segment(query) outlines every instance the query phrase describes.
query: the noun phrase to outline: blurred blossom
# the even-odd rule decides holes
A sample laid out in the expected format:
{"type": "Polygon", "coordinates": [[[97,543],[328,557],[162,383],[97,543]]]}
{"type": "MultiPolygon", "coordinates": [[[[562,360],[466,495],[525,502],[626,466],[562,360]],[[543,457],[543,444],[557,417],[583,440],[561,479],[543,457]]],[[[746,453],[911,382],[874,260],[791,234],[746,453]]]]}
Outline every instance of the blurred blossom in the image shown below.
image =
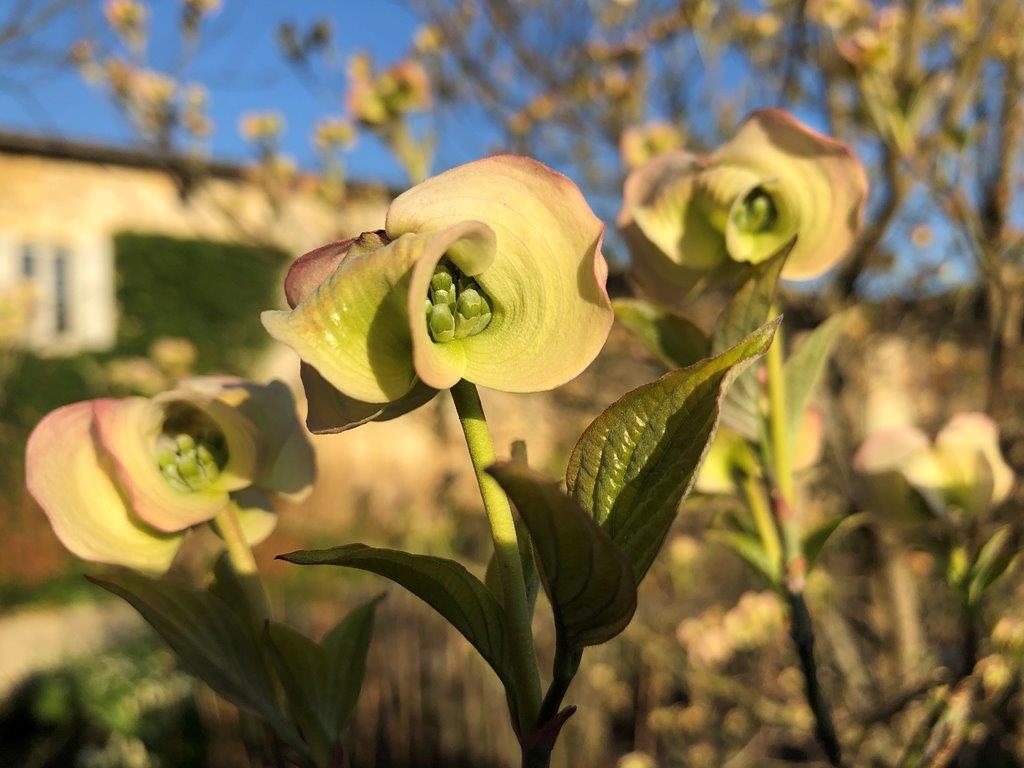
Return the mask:
{"type": "Polygon", "coordinates": [[[176,101],[180,93],[179,83],[166,74],[140,67],[120,58],[112,57],[100,64],[83,67],[82,72],[87,79],[105,83],[113,96],[126,111],[139,129],[150,136],[161,136],[173,127],[177,109],[176,101]]]}
{"type": "Polygon", "coordinates": [[[699,281],[733,275],[745,265],[761,263],[779,252],[792,238],[797,238],[783,269],[782,277],[798,280],[811,279],[824,273],[846,255],[860,226],[860,216],[867,193],[867,178],[859,160],[848,147],[811,129],[783,111],[772,109],[755,112],[744,121],[732,139],[704,158],[681,151],[666,152],[634,170],[627,179],[617,223],[630,248],[632,273],[644,291],[672,303],[699,281]]]}
{"type": "Polygon", "coordinates": [[[323,120],[317,124],[314,134],[314,143],[317,150],[323,153],[349,149],[354,143],[356,139],[356,131],[351,122],[342,118],[330,117],[323,120]]]}
{"type": "Polygon", "coordinates": [[[933,235],[931,227],[922,224],[914,227],[911,231],[910,235],[911,241],[916,248],[925,248],[931,244],[933,240],[933,235]]]}
{"type": "Polygon", "coordinates": [[[676,719],[677,725],[683,732],[691,735],[700,733],[706,730],[710,722],[711,713],[707,705],[700,703],[694,703],[682,709],[678,714],[676,719]]]}
{"type": "Polygon", "coordinates": [[[879,9],[867,20],[847,34],[837,37],[836,46],[840,53],[850,64],[859,69],[884,73],[893,71],[900,58],[902,28],[904,23],[903,9],[893,6],[879,9]]]}
{"type": "Polygon", "coordinates": [[[428,74],[420,63],[410,60],[404,60],[377,74],[369,55],[359,54],[348,60],[349,90],[347,100],[348,109],[355,119],[369,126],[380,126],[410,113],[425,111],[432,102],[428,74]]]}
{"type": "Polygon", "coordinates": [[[239,121],[239,134],[245,140],[258,143],[270,142],[279,138],[284,129],[284,118],[282,114],[276,111],[261,111],[259,112],[250,112],[243,114],[239,121]]]}
{"type": "Polygon", "coordinates": [[[508,118],[507,127],[510,133],[521,136],[529,133],[533,126],[534,122],[526,110],[520,110],[515,112],[508,118]]]}
{"type": "Polygon", "coordinates": [[[95,65],[96,55],[96,44],[94,40],[88,39],[83,39],[75,42],[72,46],[70,53],[70,59],[73,65],[83,70],[95,65]]]}
{"type": "Polygon", "coordinates": [[[684,146],[685,136],[682,130],[666,122],[654,121],[641,126],[631,126],[624,131],[620,138],[620,153],[623,163],[630,169],[635,169],[650,160],[666,152],[680,149],[684,146]]]}
{"type": "Polygon", "coordinates": [[[543,94],[533,99],[527,107],[527,112],[532,119],[539,122],[550,119],[554,115],[556,107],[556,102],[555,97],[549,94],[543,94]]]}
{"type": "Polygon", "coordinates": [[[197,34],[200,25],[204,18],[218,12],[221,8],[221,0],[183,0],[182,19],[182,25],[186,35],[193,36],[197,34]]]}
{"type": "Polygon", "coordinates": [[[684,535],[678,535],[673,537],[668,546],[669,558],[673,566],[684,568],[688,568],[692,566],[700,556],[701,550],[701,545],[699,541],[692,536],[684,535]]]}
{"type": "Polygon", "coordinates": [[[734,707],[728,711],[723,719],[723,727],[726,733],[731,738],[737,740],[745,738],[751,729],[752,725],[750,715],[743,709],[739,707],[734,707]]]}
{"type": "Polygon", "coordinates": [[[136,0],[108,0],[104,7],[104,15],[111,28],[130,46],[134,48],[139,48],[144,44],[146,36],[146,24],[148,17],[148,10],[146,6],[136,0]]]}
{"type": "Polygon", "coordinates": [[[778,672],[777,681],[780,688],[785,694],[787,698],[796,699],[797,703],[793,705],[795,715],[800,719],[809,723],[808,717],[812,716],[807,706],[802,700],[804,681],[801,671],[795,666],[787,666],[778,672]]]}
{"type": "Polygon", "coordinates": [[[954,507],[974,515],[1007,500],[1014,483],[1014,474],[1000,451],[998,426],[984,413],[970,412],[955,415],[939,433],[933,442],[919,429],[907,427],[886,430],[873,434],[862,444],[854,458],[854,468],[863,475],[884,479],[895,495],[899,487],[892,487],[892,476],[900,477],[916,491],[934,514],[946,517],[954,507]]]}
{"type": "Polygon", "coordinates": [[[190,340],[180,337],[159,337],[151,343],[149,350],[150,357],[159,368],[174,378],[183,378],[190,374],[197,358],[197,351],[195,346],[190,340]]]}
{"type": "Polygon", "coordinates": [[[657,765],[653,758],[644,753],[638,752],[633,752],[625,755],[620,758],[617,764],[617,768],[657,768],[657,765]]]}
{"type": "Polygon", "coordinates": [[[221,9],[222,0],[183,0],[185,6],[190,9],[201,14],[209,14],[217,12],[221,9]]]}
{"type": "Polygon", "coordinates": [[[687,758],[687,765],[691,768],[719,768],[719,763],[717,751],[711,744],[705,743],[699,743],[688,748],[686,752],[687,758]]]}
{"type": "Polygon", "coordinates": [[[112,360],[107,363],[104,370],[106,380],[111,387],[118,391],[151,396],[158,393],[167,387],[169,382],[163,372],[150,359],[143,357],[127,357],[112,360]]]}
{"type": "Polygon", "coordinates": [[[998,655],[992,654],[980,660],[975,669],[980,672],[986,696],[993,697],[1005,690],[1016,679],[1016,674],[1004,658],[998,655]]]}
{"type": "Polygon", "coordinates": [[[614,668],[605,663],[595,663],[587,672],[588,683],[605,704],[610,712],[619,712],[628,711],[633,702],[633,694],[631,686],[617,678],[614,668]]]}
{"type": "Polygon", "coordinates": [[[675,726],[676,718],[671,707],[656,707],[647,715],[647,725],[654,733],[662,733],[671,732],[675,726]]]}
{"type": "Polygon", "coordinates": [[[200,377],[181,382],[175,389],[153,397],[106,398],[67,405],[47,415],[31,433],[26,451],[26,487],[45,512],[58,538],[73,553],[86,560],[123,565],[157,573],[166,572],[189,528],[211,521],[222,512],[233,507],[247,539],[254,543],[268,537],[277,519],[272,508],[275,494],[298,500],[310,491],[315,472],[311,445],[298,420],[290,390],[280,382],[262,385],[231,377],[200,377]]]}
{"type": "Polygon", "coordinates": [[[1003,616],[997,622],[993,628],[991,635],[991,640],[994,645],[1001,650],[1015,654],[1024,653],[1024,620],[1016,616],[1003,616]]]}
{"type": "Polygon", "coordinates": [[[306,180],[300,175],[297,161],[292,157],[268,149],[264,153],[257,164],[247,169],[247,175],[254,183],[258,185],[271,200],[279,202],[284,199],[306,180]]]}
{"type": "Polygon", "coordinates": [[[735,20],[734,24],[738,38],[750,44],[755,44],[776,37],[782,30],[782,20],[777,14],[770,12],[760,12],[762,13],[742,14],[735,20]]]}
{"type": "Polygon", "coordinates": [[[208,93],[202,85],[195,83],[191,83],[185,88],[182,111],[182,124],[189,133],[198,138],[205,138],[211,135],[213,130],[213,123],[207,114],[208,100],[208,93]]]}
{"type": "Polygon", "coordinates": [[[428,24],[420,27],[416,32],[414,38],[414,46],[418,53],[425,54],[433,53],[440,49],[443,42],[443,34],[437,26],[428,24]]]}
{"type": "Polygon", "coordinates": [[[112,58],[105,61],[106,80],[116,98],[124,101],[128,99],[131,93],[132,80],[136,68],[131,63],[119,58],[112,58]]]}
{"type": "Polygon", "coordinates": [[[807,7],[808,18],[833,30],[841,30],[847,28],[851,25],[869,19],[874,10],[869,0],[809,0],[807,7]]]}
{"type": "Polygon", "coordinates": [[[732,659],[736,653],[752,651],[765,646],[774,641],[786,624],[785,611],[776,596],[769,592],[749,592],[742,596],[735,607],[723,614],[716,610],[710,610],[698,617],[684,620],[677,629],[677,639],[686,648],[690,659],[698,665],[710,668],[722,667],[732,659]]]}

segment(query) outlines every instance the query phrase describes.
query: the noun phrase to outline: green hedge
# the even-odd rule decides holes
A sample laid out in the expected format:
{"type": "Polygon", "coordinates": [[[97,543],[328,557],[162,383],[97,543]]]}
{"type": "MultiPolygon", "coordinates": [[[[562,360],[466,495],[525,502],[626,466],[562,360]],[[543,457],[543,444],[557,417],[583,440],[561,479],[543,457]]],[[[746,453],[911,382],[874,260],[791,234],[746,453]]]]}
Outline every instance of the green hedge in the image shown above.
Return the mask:
{"type": "Polygon", "coordinates": [[[276,305],[280,289],[279,283],[287,257],[282,251],[243,245],[135,234],[120,234],[115,239],[115,250],[119,320],[116,352],[120,355],[145,355],[152,340],[160,336],[180,336],[190,339],[198,348],[198,371],[243,372],[269,340],[259,320],[260,311],[276,305]]]}
{"type": "Polygon", "coordinates": [[[47,412],[67,403],[110,394],[104,385],[103,366],[111,358],[146,354],[153,340],[163,335],[189,338],[197,348],[196,372],[243,373],[270,341],[259,320],[260,311],[277,306],[286,255],[281,251],[242,245],[141,234],[122,234],[115,236],[116,289],[119,317],[116,345],[111,351],[63,357],[20,356],[15,371],[6,381],[4,398],[0,398],[0,426],[3,438],[0,453],[0,488],[21,482],[21,456],[29,431],[47,412]]]}

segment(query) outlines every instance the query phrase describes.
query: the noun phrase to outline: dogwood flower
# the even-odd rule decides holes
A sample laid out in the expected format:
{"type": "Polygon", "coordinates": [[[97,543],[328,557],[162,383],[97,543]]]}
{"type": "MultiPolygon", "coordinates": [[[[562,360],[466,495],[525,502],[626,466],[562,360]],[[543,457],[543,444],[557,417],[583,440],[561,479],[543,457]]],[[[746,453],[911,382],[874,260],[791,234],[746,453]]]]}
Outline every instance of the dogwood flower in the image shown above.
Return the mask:
{"type": "Polygon", "coordinates": [[[168,569],[188,528],[210,521],[230,505],[234,506],[247,539],[254,544],[268,536],[275,525],[272,495],[301,498],[311,487],[315,472],[311,445],[297,420],[291,392],[280,382],[262,385],[230,377],[199,377],[181,382],[178,387],[155,397],[106,398],[70,404],[50,413],[35,427],[28,442],[26,458],[27,488],[45,512],[58,538],[73,553],[84,559],[160,573],[168,569]]]}
{"type": "Polygon", "coordinates": [[[958,508],[970,513],[978,513],[1007,499],[1014,484],[1014,473],[1003,457],[999,445],[998,428],[991,418],[982,413],[970,412],[955,415],[938,434],[933,442],[920,430],[913,427],[903,427],[880,431],[872,435],[862,444],[854,458],[854,468],[866,476],[898,475],[917,492],[934,514],[946,517],[950,508],[958,508]]]}
{"type": "Polygon", "coordinates": [[[631,172],[624,185],[624,202],[616,221],[631,250],[633,272],[640,286],[654,295],[672,300],[702,277],[727,276],[744,265],[767,261],[796,235],[796,243],[781,273],[787,279],[806,280],[824,273],[847,254],[858,228],[867,190],[866,175],[858,159],[847,146],[814,131],[779,109],[756,111],[745,120],[733,138],[706,157],[678,151],[664,153],[631,172]]]}
{"type": "Polygon", "coordinates": [[[601,253],[603,227],[571,180],[526,157],[497,156],[463,165],[421,183],[398,197],[389,208],[385,229],[327,245],[296,260],[286,279],[286,295],[292,310],[263,312],[263,323],[272,336],[293,348],[304,362],[302,375],[310,405],[309,427],[314,432],[339,431],[370,420],[391,418],[418,406],[461,380],[513,393],[552,389],[575,377],[597,356],[609,333],[614,314],[605,287],[608,267],[601,253]]]}

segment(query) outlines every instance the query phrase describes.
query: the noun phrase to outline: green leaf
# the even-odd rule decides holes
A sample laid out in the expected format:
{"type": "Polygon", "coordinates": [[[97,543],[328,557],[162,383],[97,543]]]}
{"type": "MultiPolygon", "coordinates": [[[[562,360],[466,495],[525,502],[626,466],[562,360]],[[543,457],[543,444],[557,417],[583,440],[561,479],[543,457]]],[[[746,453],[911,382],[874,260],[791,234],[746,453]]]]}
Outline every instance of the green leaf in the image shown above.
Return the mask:
{"type": "Polygon", "coordinates": [[[505,614],[500,604],[487,587],[460,564],[452,560],[434,556],[412,554],[395,550],[376,548],[361,544],[351,544],[330,549],[293,552],[277,558],[301,565],[335,565],[363,570],[388,578],[417,596],[437,611],[472,644],[508,687],[512,688],[505,637],[505,614]]]}
{"type": "Polygon", "coordinates": [[[732,550],[761,576],[768,585],[775,586],[779,584],[781,579],[780,564],[771,560],[768,556],[760,540],[757,536],[737,531],[714,530],[707,533],[708,539],[723,545],[732,550]]]}
{"type": "Polygon", "coordinates": [[[266,634],[272,658],[284,687],[292,713],[312,751],[317,766],[329,766],[338,748],[341,733],[352,715],[363,683],[376,606],[383,597],[378,597],[359,606],[350,613],[317,644],[288,626],[272,622],[267,624],[266,634]]]}
{"type": "Polygon", "coordinates": [[[128,601],[173,649],[185,667],[223,697],[263,718],[281,735],[293,741],[299,738],[284,721],[278,709],[273,685],[251,631],[240,614],[217,595],[166,579],[153,579],[126,569],[116,569],[102,576],[89,576],[91,581],[128,601]]]}
{"type": "Polygon", "coordinates": [[[1008,571],[1017,559],[1017,547],[1010,546],[1013,532],[1012,527],[1008,524],[998,528],[982,546],[970,572],[967,597],[970,605],[978,605],[987,589],[1008,571]]]}
{"type": "Polygon", "coordinates": [[[790,437],[797,435],[801,420],[810,400],[820,381],[835,344],[841,334],[847,314],[841,313],[831,317],[809,333],[797,349],[789,356],[784,365],[784,371],[786,387],[787,427],[790,437]]]}
{"type": "Polygon", "coordinates": [[[732,377],[745,365],[768,349],[779,321],[775,320],[761,327],[737,345],[717,356],[668,374],[623,396],[605,411],[585,431],[571,453],[567,470],[567,490],[630,558],[638,584],[645,575],[667,535],[682,500],[689,491],[718,424],[721,399],[732,377]]]}
{"type": "Polygon", "coordinates": [[[632,299],[614,299],[613,306],[616,318],[645,344],[654,355],[669,368],[674,369],[688,366],[707,356],[710,351],[710,342],[705,332],[690,320],[677,313],[642,300],[632,299]]]}
{"type": "Polygon", "coordinates": [[[258,583],[258,575],[241,576],[234,570],[225,551],[216,560],[213,570],[213,579],[208,588],[208,592],[218,597],[233,609],[251,631],[254,642],[258,645],[262,642],[261,636],[267,613],[266,597],[262,588],[258,583]]]}
{"type": "MultiPolygon", "coordinates": [[[[717,355],[735,345],[766,323],[771,316],[779,276],[786,259],[796,242],[794,238],[773,257],[753,268],[749,277],[735,294],[716,325],[711,339],[711,353],[717,355]]],[[[722,404],[722,423],[749,440],[756,440],[759,435],[760,418],[758,409],[759,389],[756,370],[752,368],[737,376],[722,404]]]]}
{"type": "Polygon", "coordinates": [[[854,514],[832,518],[803,536],[801,547],[809,571],[817,564],[824,552],[827,545],[838,537],[844,535],[858,526],[866,523],[869,518],[868,513],[862,512],[854,514]]]}
{"type": "Polygon", "coordinates": [[[543,585],[551,603],[560,642],[573,651],[606,642],[621,632],[629,623],[636,609],[636,585],[631,563],[622,551],[577,502],[566,495],[555,482],[517,462],[502,462],[491,466],[487,470],[499,483],[511,499],[530,532],[543,585]]]}

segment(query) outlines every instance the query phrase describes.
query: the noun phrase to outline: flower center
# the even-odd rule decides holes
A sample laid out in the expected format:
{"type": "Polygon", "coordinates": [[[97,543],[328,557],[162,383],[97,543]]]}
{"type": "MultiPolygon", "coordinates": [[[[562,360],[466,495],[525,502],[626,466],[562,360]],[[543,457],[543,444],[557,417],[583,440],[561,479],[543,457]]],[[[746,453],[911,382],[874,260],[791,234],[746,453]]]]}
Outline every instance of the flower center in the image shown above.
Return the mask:
{"type": "Polygon", "coordinates": [[[443,343],[476,335],[486,328],[492,317],[490,301],[475,279],[463,274],[455,265],[445,258],[435,268],[425,301],[426,321],[431,336],[435,342],[443,343]]]}
{"type": "Polygon", "coordinates": [[[177,490],[185,492],[199,491],[209,486],[217,477],[227,462],[228,453],[225,437],[206,415],[194,408],[172,408],[164,422],[163,431],[157,441],[157,460],[159,468],[166,481],[177,490]]]}
{"type": "Polygon", "coordinates": [[[769,193],[762,187],[756,187],[747,194],[740,205],[733,214],[733,222],[741,232],[753,234],[764,232],[773,226],[777,219],[778,213],[776,206],[769,193]]]}

